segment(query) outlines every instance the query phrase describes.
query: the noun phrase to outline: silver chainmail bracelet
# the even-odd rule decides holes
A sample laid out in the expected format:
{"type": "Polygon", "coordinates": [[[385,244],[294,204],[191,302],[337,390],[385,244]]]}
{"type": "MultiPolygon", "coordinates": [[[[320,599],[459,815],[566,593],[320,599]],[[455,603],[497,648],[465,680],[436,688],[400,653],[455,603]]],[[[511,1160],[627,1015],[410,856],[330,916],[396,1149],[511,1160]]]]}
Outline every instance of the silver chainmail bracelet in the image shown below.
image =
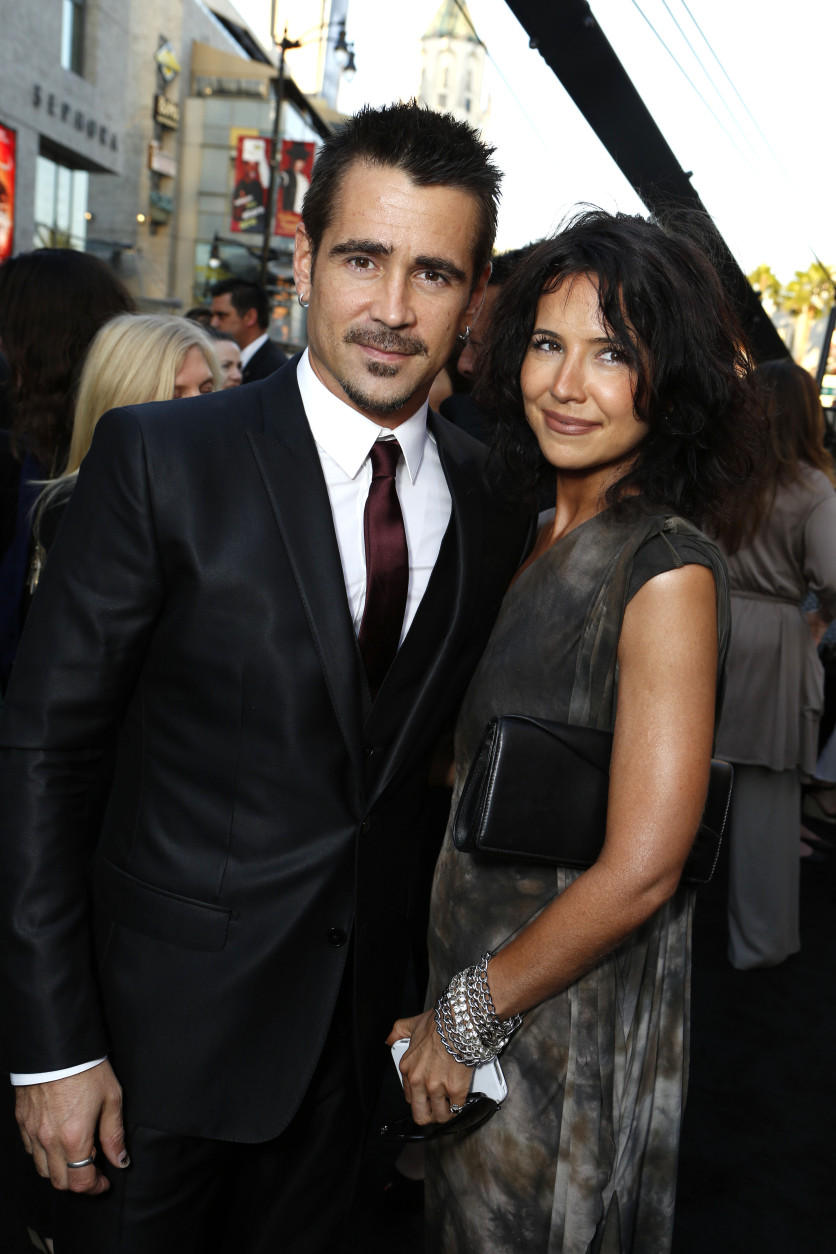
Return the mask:
{"type": "Polygon", "coordinates": [[[477,965],[469,967],[455,975],[439,998],[435,1010],[436,1028],[447,1052],[459,1062],[471,1066],[477,1066],[496,1057],[522,1022],[522,1014],[503,1020],[498,1018],[491,996],[487,976],[488,964],[492,955],[486,952],[477,965]]]}

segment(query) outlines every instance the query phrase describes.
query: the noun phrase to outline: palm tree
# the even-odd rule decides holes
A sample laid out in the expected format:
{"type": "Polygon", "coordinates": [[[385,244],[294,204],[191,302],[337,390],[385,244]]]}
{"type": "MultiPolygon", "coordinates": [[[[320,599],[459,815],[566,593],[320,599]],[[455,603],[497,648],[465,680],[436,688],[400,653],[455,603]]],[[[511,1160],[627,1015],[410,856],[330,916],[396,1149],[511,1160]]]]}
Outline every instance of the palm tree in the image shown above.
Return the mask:
{"type": "Polygon", "coordinates": [[[778,303],[781,292],[781,284],[769,265],[761,264],[747,276],[749,283],[759,293],[762,303],[770,303],[774,308],[778,303]]]}
{"type": "Polygon", "coordinates": [[[806,355],[811,325],[822,314],[828,312],[833,303],[836,292],[836,270],[817,261],[805,271],[795,271],[795,277],[780,295],[780,307],[791,315],[796,321],[793,343],[793,357],[802,364],[806,355]]]}

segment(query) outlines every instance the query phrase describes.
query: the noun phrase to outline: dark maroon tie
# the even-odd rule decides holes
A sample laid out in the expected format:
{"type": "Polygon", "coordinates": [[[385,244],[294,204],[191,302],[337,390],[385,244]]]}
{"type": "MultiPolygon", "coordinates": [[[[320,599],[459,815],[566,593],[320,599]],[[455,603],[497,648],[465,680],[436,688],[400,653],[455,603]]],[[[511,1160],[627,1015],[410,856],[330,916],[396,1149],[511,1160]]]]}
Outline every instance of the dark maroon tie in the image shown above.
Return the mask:
{"type": "Polygon", "coordinates": [[[366,565],[366,600],[358,638],[372,696],[376,695],[398,650],[407,598],[409,576],[408,553],[402,512],[396,491],[395,474],[402,450],[397,440],[376,440],[371,450],[372,478],[364,514],[364,530],[366,565]]]}

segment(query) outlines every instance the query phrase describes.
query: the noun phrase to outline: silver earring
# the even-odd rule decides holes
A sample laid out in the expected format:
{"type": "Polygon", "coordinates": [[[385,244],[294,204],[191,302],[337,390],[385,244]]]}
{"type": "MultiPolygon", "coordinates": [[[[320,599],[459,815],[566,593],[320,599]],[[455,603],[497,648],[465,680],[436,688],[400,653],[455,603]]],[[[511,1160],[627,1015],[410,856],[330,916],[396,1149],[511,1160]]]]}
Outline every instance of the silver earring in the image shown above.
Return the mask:
{"type": "Polygon", "coordinates": [[[308,309],[309,302],[304,300],[300,294],[297,294],[297,299],[300,306],[304,309],[308,309]]]}
{"type": "Polygon", "coordinates": [[[471,332],[470,326],[466,326],[465,331],[457,336],[459,342],[464,346],[466,346],[469,340],[471,332]]]}

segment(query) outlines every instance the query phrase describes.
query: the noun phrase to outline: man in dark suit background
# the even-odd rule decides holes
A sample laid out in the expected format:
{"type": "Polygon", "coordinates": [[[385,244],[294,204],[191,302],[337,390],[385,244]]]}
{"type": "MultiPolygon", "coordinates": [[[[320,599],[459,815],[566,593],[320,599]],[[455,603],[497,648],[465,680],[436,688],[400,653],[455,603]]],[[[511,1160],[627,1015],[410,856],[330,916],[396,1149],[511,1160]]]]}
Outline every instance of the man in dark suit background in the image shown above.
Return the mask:
{"type": "Polygon", "coordinates": [[[260,285],[233,278],[214,283],[211,290],[211,326],[230,336],[237,342],[241,352],[241,367],[245,384],[266,378],[284,365],[288,359],[283,350],[268,334],[270,315],[268,294],[260,285]]]}
{"type": "Polygon", "coordinates": [[[496,503],[484,487],[480,446],[426,408],[431,381],[482,304],[494,234],[499,175],[471,128],[411,104],[362,113],[324,144],[296,240],[295,285],[309,312],[309,350],[281,371],[247,389],[116,411],[101,420],[33,606],[0,726],[0,925],[4,1042],[25,1147],[57,1188],[56,1254],[183,1254],[199,1250],[315,1254],[331,1249],[348,1208],[364,1131],[387,1054],[382,1042],[396,1014],[408,937],[404,926],[421,839],[414,826],[434,742],[459,701],[529,537],[529,521],[496,503]],[[116,762],[104,821],[92,812],[101,766],[115,740],[116,762]]]}

